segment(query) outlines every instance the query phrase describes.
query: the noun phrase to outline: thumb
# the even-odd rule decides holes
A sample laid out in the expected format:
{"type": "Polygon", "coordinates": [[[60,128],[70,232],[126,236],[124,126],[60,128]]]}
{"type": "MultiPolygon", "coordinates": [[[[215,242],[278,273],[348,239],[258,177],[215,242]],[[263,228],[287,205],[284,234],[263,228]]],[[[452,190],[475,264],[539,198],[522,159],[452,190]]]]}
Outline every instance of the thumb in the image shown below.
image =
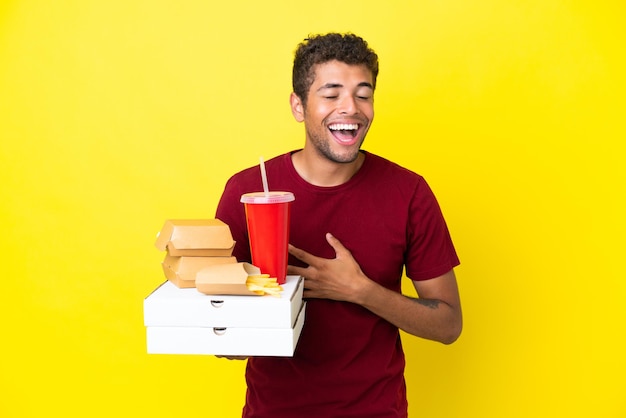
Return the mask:
{"type": "Polygon", "coordinates": [[[335,237],[330,233],[326,233],[326,239],[329,244],[335,251],[337,256],[339,256],[343,253],[349,253],[349,249],[348,251],[345,246],[335,237]]]}

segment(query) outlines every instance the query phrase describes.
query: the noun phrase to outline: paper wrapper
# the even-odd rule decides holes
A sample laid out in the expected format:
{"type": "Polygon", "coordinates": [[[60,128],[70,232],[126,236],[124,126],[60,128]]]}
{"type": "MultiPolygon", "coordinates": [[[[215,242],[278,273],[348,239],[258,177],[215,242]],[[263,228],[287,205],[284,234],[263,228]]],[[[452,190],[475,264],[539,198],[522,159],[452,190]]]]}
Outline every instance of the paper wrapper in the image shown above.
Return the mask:
{"type": "Polygon", "coordinates": [[[268,275],[262,275],[259,268],[249,263],[235,263],[233,264],[224,264],[208,266],[198,271],[195,282],[197,290],[202,293],[212,295],[242,295],[259,296],[265,293],[259,285],[259,279],[274,280],[273,286],[271,282],[266,285],[272,287],[267,289],[267,292],[276,295],[283,289],[275,284],[275,279],[270,279],[266,277],[268,275]]]}

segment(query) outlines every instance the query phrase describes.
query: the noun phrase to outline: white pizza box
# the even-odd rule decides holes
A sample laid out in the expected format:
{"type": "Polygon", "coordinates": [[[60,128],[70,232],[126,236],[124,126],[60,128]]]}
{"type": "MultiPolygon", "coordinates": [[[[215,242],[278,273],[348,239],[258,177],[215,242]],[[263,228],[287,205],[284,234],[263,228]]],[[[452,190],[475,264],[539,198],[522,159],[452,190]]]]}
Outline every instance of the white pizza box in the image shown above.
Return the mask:
{"type": "Polygon", "coordinates": [[[306,302],[302,302],[293,327],[283,328],[248,328],[226,327],[167,327],[151,326],[147,327],[147,354],[213,355],[236,356],[265,356],[292,357],[294,353],[304,323],[306,302]]]}
{"type": "Polygon", "coordinates": [[[261,296],[241,295],[209,295],[201,293],[196,288],[179,288],[169,281],[165,282],[144,299],[144,326],[149,327],[182,327],[257,328],[267,329],[271,328],[292,329],[295,323],[302,305],[302,298],[304,282],[302,276],[287,276],[286,283],[282,285],[283,289],[279,297],[268,295],[261,296]]]}

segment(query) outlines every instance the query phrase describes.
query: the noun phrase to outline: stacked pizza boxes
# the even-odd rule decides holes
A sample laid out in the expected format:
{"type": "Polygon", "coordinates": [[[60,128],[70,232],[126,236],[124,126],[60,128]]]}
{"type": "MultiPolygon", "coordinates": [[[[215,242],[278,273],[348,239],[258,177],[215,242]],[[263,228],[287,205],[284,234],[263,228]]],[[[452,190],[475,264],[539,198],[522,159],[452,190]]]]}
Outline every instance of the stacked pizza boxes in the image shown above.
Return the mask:
{"type": "Polygon", "coordinates": [[[155,244],[159,250],[167,252],[162,265],[167,280],[155,289],[144,301],[144,324],[147,330],[147,348],[149,354],[207,354],[231,356],[293,356],[303,325],[306,304],[303,300],[303,279],[298,276],[288,276],[285,284],[280,286],[280,292],[265,292],[257,290],[256,279],[263,276],[258,268],[249,263],[239,263],[232,255],[234,244],[228,225],[217,219],[166,220],[155,244]]]}

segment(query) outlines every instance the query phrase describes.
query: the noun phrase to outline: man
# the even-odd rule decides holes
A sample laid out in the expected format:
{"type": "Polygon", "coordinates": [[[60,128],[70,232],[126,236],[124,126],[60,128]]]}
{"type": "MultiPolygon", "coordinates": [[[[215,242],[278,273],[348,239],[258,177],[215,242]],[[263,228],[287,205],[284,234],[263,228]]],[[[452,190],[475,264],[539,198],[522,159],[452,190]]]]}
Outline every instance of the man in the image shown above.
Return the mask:
{"type": "MultiPolygon", "coordinates": [[[[248,388],[243,417],[360,417],[407,417],[407,405],[404,375],[404,358],[399,329],[416,336],[449,344],[457,339],[463,327],[460,300],[453,268],[459,264],[446,224],[433,194],[422,177],[389,161],[360,149],[374,117],[373,99],[378,71],[378,58],[363,39],[352,34],[331,34],[312,36],[299,45],[295,55],[293,71],[293,92],[289,98],[294,119],[305,124],[304,148],[273,158],[265,163],[271,190],[292,191],[296,198],[292,205],[289,273],[305,277],[304,297],[308,300],[305,324],[293,358],[249,358],[246,372],[248,388]],[[420,297],[411,298],[401,294],[401,280],[404,268],[420,297]]],[[[239,200],[242,193],[263,190],[258,165],[234,175],[228,182],[217,209],[217,217],[229,225],[237,243],[233,253],[239,261],[250,261],[244,209],[239,200]]]]}

